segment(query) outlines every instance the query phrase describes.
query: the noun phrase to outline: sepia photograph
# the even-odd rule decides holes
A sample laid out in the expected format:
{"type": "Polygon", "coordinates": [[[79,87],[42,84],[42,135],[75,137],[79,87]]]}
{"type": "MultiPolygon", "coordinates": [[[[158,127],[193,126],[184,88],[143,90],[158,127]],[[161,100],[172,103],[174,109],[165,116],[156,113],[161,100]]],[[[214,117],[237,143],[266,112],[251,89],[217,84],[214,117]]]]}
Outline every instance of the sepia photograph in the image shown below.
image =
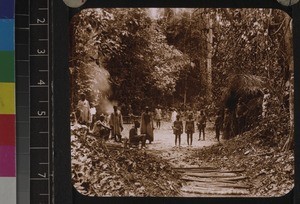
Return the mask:
{"type": "Polygon", "coordinates": [[[70,131],[72,184],[80,194],[95,197],[272,197],[284,196],[294,188],[294,79],[292,19],[286,12],[275,9],[189,8],[95,8],[83,10],[73,16],[70,22],[69,72],[70,76],[70,131]]]}

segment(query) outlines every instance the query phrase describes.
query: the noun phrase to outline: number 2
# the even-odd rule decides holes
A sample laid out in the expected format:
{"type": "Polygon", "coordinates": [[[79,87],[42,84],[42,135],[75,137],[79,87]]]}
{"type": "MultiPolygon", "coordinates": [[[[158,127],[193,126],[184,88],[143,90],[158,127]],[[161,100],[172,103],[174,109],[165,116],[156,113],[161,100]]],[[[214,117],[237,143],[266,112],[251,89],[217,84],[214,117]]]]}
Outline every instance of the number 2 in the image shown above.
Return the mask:
{"type": "Polygon", "coordinates": [[[45,18],[39,19],[38,17],[37,22],[38,24],[43,23],[45,23],[46,19],[45,18]]]}

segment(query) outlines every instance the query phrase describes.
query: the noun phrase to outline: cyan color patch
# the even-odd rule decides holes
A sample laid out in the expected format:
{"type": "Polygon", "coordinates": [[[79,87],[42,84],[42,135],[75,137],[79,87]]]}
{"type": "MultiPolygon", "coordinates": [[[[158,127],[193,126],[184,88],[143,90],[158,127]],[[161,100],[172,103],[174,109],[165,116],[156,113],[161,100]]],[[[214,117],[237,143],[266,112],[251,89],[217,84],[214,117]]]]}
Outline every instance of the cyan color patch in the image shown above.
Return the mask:
{"type": "Polygon", "coordinates": [[[13,19],[14,17],[14,0],[0,0],[0,18],[3,19],[13,19]]]}
{"type": "Polygon", "coordinates": [[[14,50],[14,19],[0,19],[0,50],[5,51],[10,51],[14,50]]]}

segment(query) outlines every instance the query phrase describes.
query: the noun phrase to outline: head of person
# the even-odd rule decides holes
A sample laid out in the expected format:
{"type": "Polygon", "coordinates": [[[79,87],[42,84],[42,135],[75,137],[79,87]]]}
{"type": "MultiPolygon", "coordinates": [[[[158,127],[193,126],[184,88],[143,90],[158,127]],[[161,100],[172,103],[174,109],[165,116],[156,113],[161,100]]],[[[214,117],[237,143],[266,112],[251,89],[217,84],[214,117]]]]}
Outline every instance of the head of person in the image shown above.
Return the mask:
{"type": "Polygon", "coordinates": [[[99,117],[99,119],[102,123],[104,121],[105,117],[102,113],[99,117]]]}
{"type": "Polygon", "coordinates": [[[148,113],[149,111],[149,107],[147,105],[145,108],[145,112],[148,113]]]}
{"type": "Polygon", "coordinates": [[[118,110],[118,108],[115,104],[113,107],[114,112],[116,113],[118,110]]]}
{"type": "Polygon", "coordinates": [[[188,117],[189,121],[190,120],[193,118],[192,114],[189,114],[188,117]]]}
{"type": "Polygon", "coordinates": [[[176,118],[176,120],[179,120],[180,119],[180,115],[177,115],[176,118]]]}
{"type": "Polygon", "coordinates": [[[80,98],[83,102],[86,98],[85,94],[81,94],[80,97],[80,98]]]}
{"type": "Polygon", "coordinates": [[[140,126],[140,125],[139,121],[135,120],[134,122],[134,126],[135,128],[139,128],[140,126]]]}

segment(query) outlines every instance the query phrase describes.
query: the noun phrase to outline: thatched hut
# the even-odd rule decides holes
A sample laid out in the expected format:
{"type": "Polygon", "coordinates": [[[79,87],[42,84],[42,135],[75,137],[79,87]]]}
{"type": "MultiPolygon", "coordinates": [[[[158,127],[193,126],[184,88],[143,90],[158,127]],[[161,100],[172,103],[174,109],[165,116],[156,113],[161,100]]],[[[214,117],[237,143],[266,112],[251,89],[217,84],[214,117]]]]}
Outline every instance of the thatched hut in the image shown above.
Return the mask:
{"type": "Polygon", "coordinates": [[[224,139],[228,139],[249,129],[256,125],[260,118],[261,114],[262,100],[263,94],[263,90],[266,86],[266,84],[262,78],[258,76],[247,74],[238,74],[233,76],[228,79],[228,86],[225,90],[223,94],[223,98],[220,105],[222,111],[227,113],[224,117],[224,139]]]}

